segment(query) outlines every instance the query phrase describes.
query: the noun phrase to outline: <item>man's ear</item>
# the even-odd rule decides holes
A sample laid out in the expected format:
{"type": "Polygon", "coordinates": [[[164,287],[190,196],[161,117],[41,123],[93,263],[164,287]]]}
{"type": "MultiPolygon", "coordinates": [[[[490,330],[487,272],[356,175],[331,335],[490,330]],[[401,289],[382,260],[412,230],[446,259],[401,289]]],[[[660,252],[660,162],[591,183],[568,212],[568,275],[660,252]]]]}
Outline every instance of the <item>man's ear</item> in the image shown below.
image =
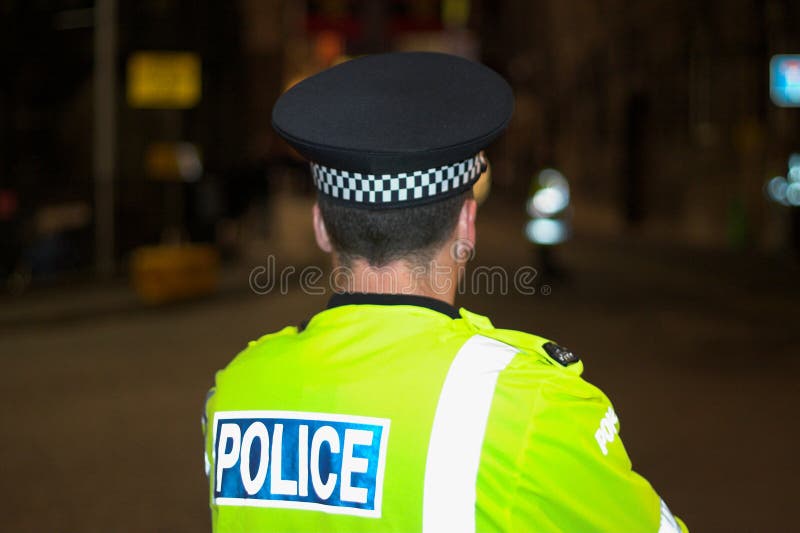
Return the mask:
{"type": "Polygon", "coordinates": [[[326,226],[325,225],[321,212],[317,203],[315,202],[312,210],[313,218],[313,223],[316,241],[319,247],[323,252],[332,253],[333,249],[326,226]]]}
{"type": "Polygon", "coordinates": [[[470,243],[474,248],[476,240],[476,230],[475,225],[476,221],[477,203],[474,198],[467,198],[462,206],[459,216],[456,231],[456,237],[459,242],[466,243],[470,243]]]}

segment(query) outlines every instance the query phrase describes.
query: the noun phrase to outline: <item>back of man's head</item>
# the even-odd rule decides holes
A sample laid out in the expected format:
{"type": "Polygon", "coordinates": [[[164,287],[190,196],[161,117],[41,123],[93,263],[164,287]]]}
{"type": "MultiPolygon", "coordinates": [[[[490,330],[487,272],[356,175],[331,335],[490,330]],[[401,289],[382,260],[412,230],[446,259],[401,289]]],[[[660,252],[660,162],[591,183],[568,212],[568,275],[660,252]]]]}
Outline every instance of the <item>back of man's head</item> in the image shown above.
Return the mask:
{"type": "Polygon", "coordinates": [[[507,128],[513,109],[513,95],[509,84],[492,69],[458,56],[428,52],[401,52],[355,58],[307,78],[283,93],[273,108],[272,121],[276,132],[310,162],[312,178],[319,194],[313,220],[318,244],[325,252],[334,252],[337,264],[379,268],[402,262],[413,267],[460,262],[444,253],[451,241],[474,242],[475,203],[470,199],[471,189],[488,166],[482,151],[507,128]]]}
{"type": "Polygon", "coordinates": [[[417,266],[424,266],[430,263],[439,251],[452,237],[464,202],[473,195],[469,191],[441,200],[422,205],[389,209],[368,209],[349,206],[323,195],[318,195],[318,204],[329,237],[340,265],[347,266],[356,260],[362,260],[374,267],[381,267],[396,261],[401,261],[417,266]]]}

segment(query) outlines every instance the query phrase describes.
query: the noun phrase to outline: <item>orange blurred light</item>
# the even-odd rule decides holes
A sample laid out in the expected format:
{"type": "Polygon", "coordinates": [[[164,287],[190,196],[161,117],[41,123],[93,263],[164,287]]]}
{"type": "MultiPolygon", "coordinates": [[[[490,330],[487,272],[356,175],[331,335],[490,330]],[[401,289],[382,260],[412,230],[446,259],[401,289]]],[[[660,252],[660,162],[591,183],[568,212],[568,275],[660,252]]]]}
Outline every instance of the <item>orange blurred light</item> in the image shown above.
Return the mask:
{"type": "Polygon", "coordinates": [[[339,57],[343,54],[344,46],[344,41],[341,34],[335,31],[329,30],[320,32],[316,36],[314,46],[315,57],[320,65],[324,68],[332,66],[339,57]]]}

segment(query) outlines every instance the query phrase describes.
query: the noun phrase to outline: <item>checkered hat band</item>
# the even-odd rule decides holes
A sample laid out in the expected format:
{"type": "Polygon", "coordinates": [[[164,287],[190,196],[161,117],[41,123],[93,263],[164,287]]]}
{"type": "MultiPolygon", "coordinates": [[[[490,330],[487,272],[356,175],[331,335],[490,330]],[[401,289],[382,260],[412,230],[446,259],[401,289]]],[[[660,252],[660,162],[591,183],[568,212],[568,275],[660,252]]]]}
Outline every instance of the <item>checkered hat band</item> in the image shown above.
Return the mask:
{"type": "Polygon", "coordinates": [[[457,163],[420,171],[392,174],[372,174],[344,171],[311,162],[311,170],[315,186],[320,192],[331,197],[349,202],[372,205],[401,204],[413,204],[463,188],[476,180],[486,168],[486,161],[482,154],[478,155],[457,163]]]}

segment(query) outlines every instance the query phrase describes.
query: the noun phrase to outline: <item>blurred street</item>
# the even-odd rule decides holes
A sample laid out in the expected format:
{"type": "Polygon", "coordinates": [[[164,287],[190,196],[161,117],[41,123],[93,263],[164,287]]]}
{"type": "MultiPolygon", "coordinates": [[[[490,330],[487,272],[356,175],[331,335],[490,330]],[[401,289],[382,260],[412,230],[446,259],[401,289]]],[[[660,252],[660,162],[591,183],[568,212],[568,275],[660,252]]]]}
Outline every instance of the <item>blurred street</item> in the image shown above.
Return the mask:
{"type": "MultiPolygon", "coordinates": [[[[550,295],[463,295],[457,303],[491,317],[496,326],[523,329],[560,341],[582,357],[586,367],[585,377],[602,388],[614,403],[622,424],[621,432],[636,469],[647,477],[692,531],[789,531],[795,523],[793,508],[798,467],[796,444],[800,434],[796,413],[800,365],[796,321],[800,271],[784,262],[741,255],[590,234],[587,228],[566,245],[560,260],[569,272],[565,281],[549,283],[550,295]]],[[[253,338],[300,321],[324,307],[327,296],[306,296],[296,286],[287,294],[257,295],[247,290],[246,272],[238,276],[239,285],[210,298],[156,308],[135,304],[97,305],[97,311],[70,318],[45,316],[0,328],[4,383],[0,389],[6,431],[0,445],[4,463],[0,492],[5,508],[4,531],[199,531],[208,529],[207,490],[203,469],[200,412],[214,374],[253,338]]],[[[511,207],[493,199],[480,213],[478,265],[485,256],[511,270],[523,264],[533,255],[514,218],[497,216],[511,207]]],[[[51,306],[58,306],[58,299],[80,301],[83,288],[52,290],[51,306]]]]}

